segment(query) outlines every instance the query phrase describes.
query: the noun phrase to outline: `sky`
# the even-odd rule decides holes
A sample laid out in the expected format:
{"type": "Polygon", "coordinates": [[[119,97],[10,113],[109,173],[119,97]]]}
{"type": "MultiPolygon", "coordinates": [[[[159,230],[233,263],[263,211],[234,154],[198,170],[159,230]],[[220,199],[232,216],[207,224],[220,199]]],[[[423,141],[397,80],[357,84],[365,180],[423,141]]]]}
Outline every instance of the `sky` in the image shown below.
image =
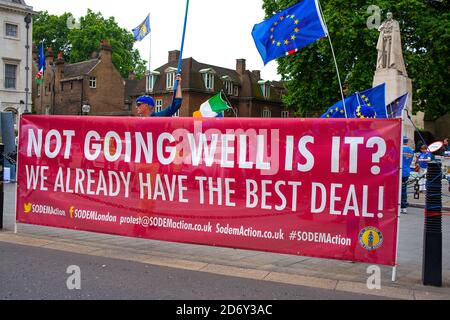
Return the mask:
{"type": "MultiPolygon", "coordinates": [[[[183,58],[192,57],[200,62],[232,69],[236,68],[236,59],[245,58],[247,62],[247,70],[261,70],[262,78],[266,80],[280,80],[277,70],[277,64],[274,60],[265,66],[255,46],[251,33],[254,25],[264,20],[264,12],[262,8],[262,0],[190,0],[189,14],[183,58]]],[[[71,12],[75,18],[84,17],[88,8],[96,12],[101,12],[105,18],[113,16],[121,27],[131,30],[136,27],[146,18],[147,14],[151,13],[151,67],[154,69],[166,63],[168,58],[168,51],[180,49],[186,4],[186,0],[128,0],[124,1],[110,0],[65,0],[61,1],[49,0],[26,0],[27,4],[33,7],[35,11],[47,11],[51,14],[61,15],[65,12],[71,12]]],[[[143,59],[148,61],[150,54],[150,40],[148,35],[142,42],[138,42],[134,45],[140,52],[143,59]]]]}

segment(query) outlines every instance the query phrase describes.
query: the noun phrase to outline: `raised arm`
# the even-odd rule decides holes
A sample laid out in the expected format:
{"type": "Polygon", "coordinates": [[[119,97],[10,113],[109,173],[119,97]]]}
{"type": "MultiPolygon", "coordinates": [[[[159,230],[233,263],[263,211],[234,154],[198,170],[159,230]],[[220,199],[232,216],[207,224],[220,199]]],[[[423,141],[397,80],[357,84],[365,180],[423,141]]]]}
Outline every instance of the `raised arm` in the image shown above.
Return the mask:
{"type": "Polygon", "coordinates": [[[154,117],[171,117],[175,115],[178,112],[182,105],[182,92],[181,79],[181,75],[177,75],[176,79],[178,82],[178,86],[175,98],[170,106],[163,110],[159,112],[156,112],[151,115],[154,117]]]}

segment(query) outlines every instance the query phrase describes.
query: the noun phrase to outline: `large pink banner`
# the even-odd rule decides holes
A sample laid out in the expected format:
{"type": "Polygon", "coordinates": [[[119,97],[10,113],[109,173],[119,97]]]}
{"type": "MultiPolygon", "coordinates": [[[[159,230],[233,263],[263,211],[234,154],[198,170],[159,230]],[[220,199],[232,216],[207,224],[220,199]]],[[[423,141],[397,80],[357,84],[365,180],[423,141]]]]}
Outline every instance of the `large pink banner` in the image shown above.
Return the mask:
{"type": "Polygon", "coordinates": [[[293,119],[242,119],[140,118],[23,116],[21,120],[18,171],[18,222],[165,241],[200,244],[387,265],[396,265],[401,143],[401,120],[293,119]]]}

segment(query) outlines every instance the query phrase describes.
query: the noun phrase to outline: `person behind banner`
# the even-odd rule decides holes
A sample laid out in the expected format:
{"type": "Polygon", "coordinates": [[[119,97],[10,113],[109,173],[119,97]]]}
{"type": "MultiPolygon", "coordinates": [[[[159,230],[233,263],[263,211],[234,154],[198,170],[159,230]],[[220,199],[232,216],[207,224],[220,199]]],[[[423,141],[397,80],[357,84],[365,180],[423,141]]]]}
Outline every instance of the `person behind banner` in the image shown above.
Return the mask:
{"type": "Polygon", "coordinates": [[[443,144],[443,148],[439,151],[441,152],[441,156],[448,157],[450,157],[450,149],[449,140],[447,137],[445,140],[444,138],[443,144]]]}
{"type": "Polygon", "coordinates": [[[182,93],[181,80],[181,76],[179,73],[176,78],[179,84],[177,90],[175,98],[170,106],[163,110],[156,113],[154,109],[155,107],[155,101],[153,97],[149,96],[143,96],[139,97],[136,101],[136,107],[137,113],[139,117],[172,117],[178,112],[181,107],[182,103],[182,93]]]}
{"type": "Polygon", "coordinates": [[[428,151],[428,147],[426,145],[422,145],[420,149],[421,153],[418,157],[417,162],[419,166],[419,178],[420,176],[419,187],[420,185],[419,191],[423,193],[426,192],[426,176],[428,168],[428,163],[434,160],[434,157],[432,153],[428,151]]]}
{"type": "Polygon", "coordinates": [[[409,137],[404,137],[403,142],[404,146],[403,147],[403,157],[402,180],[402,190],[401,213],[403,214],[407,214],[408,202],[408,195],[407,191],[408,183],[411,173],[411,165],[413,161],[414,157],[414,152],[408,145],[409,141],[409,137]]]}

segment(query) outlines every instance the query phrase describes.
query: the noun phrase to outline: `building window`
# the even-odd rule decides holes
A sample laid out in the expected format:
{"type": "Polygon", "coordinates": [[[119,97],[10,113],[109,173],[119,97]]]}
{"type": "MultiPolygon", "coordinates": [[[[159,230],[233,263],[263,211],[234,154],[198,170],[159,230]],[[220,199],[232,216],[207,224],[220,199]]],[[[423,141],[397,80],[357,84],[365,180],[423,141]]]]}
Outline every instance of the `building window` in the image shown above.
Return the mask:
{"type": "Polygon", "coordinates": [[[214,88],[214,74],[210,73],[204,73],[203,78],[204,78],[205,86],[207,90],[213,90],[214,88]]]}
{"type": "Polygon", "coordinates": [[[18,25],[13,24],[9,23],[6,23],[5,32],[7,37],[18,38],[18,25]]]}
{"type": "Polygon", "coordinates": [[[64,83],[61,83],[61,92],[65,91],[64,90],[64,83]]]}
{"type": "Polygon", "coordinates": [[[166,78],[166,86],[167,90],[171,90],[174,89],[175,77],[175,72],[168,72],[166,78]]]}
{"type": "Polygon", "coordinates": [[[72,92],[73,88],[73,81],[71,81],[70,84],[70,89],[72,92]]]}
{"type": "Polygon", "coordinates": [[[5,64],[5,89],[16,89],[17,75],[17,65],[11,64],[5,64]]]}
{"type": "Polygon", "coordinates": [[[96,77],[90,77],[89,83],[89,87],[93,89],[96,89],[97,87],[97,81],[96,77]]]}
{"type": "Polygon", "coordinates": [[[179,110],[172,116],[175,117],[180,117],[180,110],[179,110]]]}
{"type": "Polygon", "coordinates": [[[155,107],[155,112],[161,112],[163,109],[163,100],[156,100],[155,103],[156,104],[155,107]]]}
{"type": "Polygon", "coordinates": [[[269,99],[270,97],[270,85],[266,83],[260,85],[263,97],[266,99],[269,99]]]}
{"type": "Polygon", "coordinates": [[[282,111],[281,113],[281,117],[284,118],[289,118],[289,111],[282,111]]]}
{"type": "Polygon", "coordinates": [[[233,82],[229,80],[225,80],[227,81],[224,81],[225,90],[228,95],[232,95],[233,93],[233,82]]]}
{"type": "Polygon", "coordinates": [[[239,94],[239,88],[240,87],[236,86],[234,88],[234,96],[238,96],[239,94]]]}
{"type": "Polygon", "coordinates": [[[262,118],[271,118],[271,110],[269,108],[265,107],[262,112],[262,118]]]}
{"type": "MultiPolygon", "coordinates": [[[[156,75],[148,75],[147,78],[146,82],[147,86],[147,92],[153,92],[154,90],[154,86],[156,82],[156,75]]],[[[172,86],[173,88],[173,85],[172,86]]]]}

